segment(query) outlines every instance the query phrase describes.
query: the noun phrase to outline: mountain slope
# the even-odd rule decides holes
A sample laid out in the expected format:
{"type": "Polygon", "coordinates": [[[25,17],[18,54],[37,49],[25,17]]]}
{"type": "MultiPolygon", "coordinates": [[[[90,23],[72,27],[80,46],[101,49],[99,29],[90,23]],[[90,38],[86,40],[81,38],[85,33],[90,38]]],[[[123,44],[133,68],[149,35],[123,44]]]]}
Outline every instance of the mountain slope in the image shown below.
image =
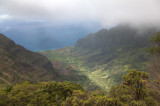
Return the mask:
{"type": "MultiPolygon", "coordinates": [[[[136,29],[127,25],[120,25],[115,27],[108,30],[106,29],[100,30],[99,32],[92,34],[89,35],[84,38],[78,40],[74,47],[67,47],[60,49],[56,50],[42,51],[41,53],[46,56],[48,57],[48,59],[54,63],[58,62],[66,64],[68,67],[72,67],[75,71],[78,74],[86,76],[91,83],[82,83],[82,84],[86,89],[90,89],[93,85],[96,89],[95,85],[103,89],[110,89],[111,86],[116,85],[116,84],[121,82],[121,77],[126,73],[128,69],[133,69],[131,68],[142,70],[146,69],[145,68],[145,63],[147,59],[148,55],[145,50],[150,44],[149,40],[150,38],[157,30],[156,28],[150,28],[136,29]]],[[[62,71],[66,66],[64,68],[63,66],[58,70],[62,71]]],[[[74,81],[74,79],[70,80],[69,78],[69,81],[74,81]]],[[[55,68],[57,68],[56,65],[55,68]]]]}
{"type": "Polygon", "coordinates": [[[124,53],[122,52],[127,52],[133,50],[144,48],[144,47],[149,46],[149,40],[152,35],[156,32],[156,28],[137,29],[131,27],[127,25],[121,25],[116,27],[109,29],[111,30],[103,29],[98,32],[97,33],[88,35],[86,38],[79,39],[75,45],[75,49],[80,50],[89,50],[90,52],[99,51],[101,52],[99,53],[98,53],[89,58],[89,61],[93,62],[94,61],[101,61],[102,64],[110,61],[110,58],[117,57],[114,53],[118,51],[124,53]],[[109,58],[106,58],[107,57],[109,58]]]}
{"type": "Polygon", "coordinates": [[[33,82],[42,81],[44,81],[57,80],[56,73],[53,68],[51,63],[47,58],[40,54],[27,50],[21,46],[14,43],[13,41],[1,34],[0,35],[0,84],[15,84],[20,82],[27,81],[27,80],[33,82]]]}

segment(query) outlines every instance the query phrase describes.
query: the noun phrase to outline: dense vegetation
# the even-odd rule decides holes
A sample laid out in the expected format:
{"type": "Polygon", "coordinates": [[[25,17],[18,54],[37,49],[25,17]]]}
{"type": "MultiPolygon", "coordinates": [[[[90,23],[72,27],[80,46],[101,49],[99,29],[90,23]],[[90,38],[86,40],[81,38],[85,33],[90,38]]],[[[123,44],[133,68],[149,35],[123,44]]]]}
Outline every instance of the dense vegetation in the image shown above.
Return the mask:
{"type": "Polygon", "coordinates": [[[59,73],[59,77],[63,79],[63,80],[72,81],[79,83],[86,89],[90,90],[97,89],[101,89],[108,90],[114,85],[120,84],[122,82],[121,77],[127,73],[127,70],[131,69],[135,69],[139,70],[146,71],[146,62],[150,55],[146,53],[146,47],[147,49],[150,45],[150,37],[156,32],[156,28],[136,29],[127,25],[122,25],[115,27],[108,30],[107,29],[103,29],[97,32],[98,33],[91,34],[82,39],[78,40],[74,47],[66,47],[56,50],[51,50],[39,52],[42,54],[46,56],[52,63],[55,69],[59,73]]]}
{"type": "Polygon", "coordinates": [[[39,106],[40,105],[44,106],[49,105],[57,105],[59,104],[72,94],[75,90],[79,90],[83,91],[83,90],[80,85],[74,84],[75,83],[65,82],[60,82],[58,83],[53,81],[51,82],[43,82],[35,84],[31,84],[30,82],[26,82],[19,84],[18,84],[14,86],[8,86],[0,91],[0,105],[3,106],[9,105],[14,106],[20,106],[31,105],[35,105],[39,106]]]}
{"type": "Polygon", "coordinates": [[[31,84],[30,82],[26,82],[12,86],[8,86],[0,90],[0,105],[3,106],[9,105],[12,106],[26,106],[24,105],[31,106],[52,106],[56,105],[69,106],[125,106],[123,105],[129,106],[127,105],[136,106],[159,106],[160,104],[160,89],[156,89],[156,87],[160,87],[160,83],[156,82],[149,81],[149,77],[147,73],[138,71],[136,70],[129,70],[128,74],[124,75],[122,84],[119,85],[114,87],[108,92],[98,90],[96,91],[84,91],[84,89],[79,85],[74,83],[68,82],[60,82],[58,83],[53,81],[51,82],[43,82],[35,84],[31,84]],[[150,84],[152,82],[152,87],[154,84],[155,88],[150,88],[150,84]]]}

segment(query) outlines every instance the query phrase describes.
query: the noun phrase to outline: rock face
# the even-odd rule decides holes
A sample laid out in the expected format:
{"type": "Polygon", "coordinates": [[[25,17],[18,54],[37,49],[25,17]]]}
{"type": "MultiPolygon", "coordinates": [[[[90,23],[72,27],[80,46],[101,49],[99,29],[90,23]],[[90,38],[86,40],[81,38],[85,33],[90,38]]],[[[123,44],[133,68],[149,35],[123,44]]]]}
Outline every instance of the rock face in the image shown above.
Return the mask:
{"type": "Polygon", "coordinates": [[[21,46],[14,43],[13,41],[1,34],[0,35],[0,84],[14,84],[25,81],[29,81],[33,82],[44,81],[57,80],[56,73],[53,68],[51,63],[47,58],[40,54],[27,50],[21,46]]]}

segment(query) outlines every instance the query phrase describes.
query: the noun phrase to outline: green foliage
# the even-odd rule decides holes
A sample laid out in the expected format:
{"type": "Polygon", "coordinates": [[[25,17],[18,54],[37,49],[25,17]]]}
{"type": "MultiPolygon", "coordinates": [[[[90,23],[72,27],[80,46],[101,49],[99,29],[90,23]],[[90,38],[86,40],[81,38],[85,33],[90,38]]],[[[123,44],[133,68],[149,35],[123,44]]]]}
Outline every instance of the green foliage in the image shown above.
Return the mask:
{"type": "Polygon", "coordinates": [[[128,105],[133,106],[146,106],[145,102],[143,101],[134,101],[136,100],[133,101],[128,105]]]}
{"type": "Polygon", "coordinates": [[[122,104],[118,99],[114,98],[109,98],[106,96],[98,95],[94,95],[94,92],[87,92],[75,91],[72,96],[72,97],[67,98],[65,102],[62,103],[63,106],[122,106],[122,104]]]}
{"type": "Polygon", "coordinates": [[[25,82],[12,87],[13,88],[8,91],[4,90],[9,88],[8,87],[3,90],[0,91],[0,105],[4,106],[7,105],[23,106],[28,105],[47,106],[48,105],[60,105],[66,98],[71,96],[74,91],[77,90],[84,91],[82,87],[79,85],[74,83],[68,82],[60,82],[58,83],[53,81],[51,82],[43,82],[35,84],[31,84],[30,82],[25,82]]]}
{"type": "Polygon", "coordinates": [[[110,96],[116,98],[116,97],[120,99],[122,102],[127,103],[132,102],[130,101],[134,100],[133,94],[134,96],[133,92],[131,92],[130,88],[128,86],[121,84],[117,86],[112,88],[110,91],[110,96]]]}
{"type": "Polygon", "coordinates": [[[150,49],[149,47],[148,52],[154,55],[158,55],[159,57],[160,53],[160,32],[157,32],[155,36],[151,37],[151,40],[150,41],[154,44],[150,49]]]}
{"type": "Polygon", "coordinates": [[[70,94],[72,94],[74,90],[80,90],[78,89],[83,90],[83,89],[80,85],[69,82],[61,82],[57,83],[53,81],[49,83],[48,83],[43,86],[44,92],[46,92],[52,95],[52,97],[59,95],[60,97],[64,97],[65,100],[66,98],[67,97],[72,95],[70,94]]]}
{"type": "Polygon", "coordinates": [[[144,100],[147,106],[156,106],[157,104],[156,100],[152,99],[154,98],[148,97],[146,98],[144,99],[146,100],[144,100]]]}
{"type": "Polygon", "coordinates": [[[134,92],[135,99],[138,100],[143,99],[146,95],[146,85],[145,85],[149,77],[147,73],[143,72],[140,72],[136,70],[129,70],[129,73],[127,75],[123,76],[123,84],[131,88],[132,92],[134,92]]]}
{"type": "Polygon", "coordinates": [[[132,106],[158,106],[159,98],[158,94],[157,96],[159,90],[156,91],[156,93],[155,93],[155,89],[149,87],[149,77],[147,73],[138,71],[136,70],[129,70],[128,74],[127,74],[123,76],[123,80],[122,84],[119,85],[114,87],[110,90],[110,96],[114,98],[118,98],[122,103],[131,105],[132,106]]]}
{"type": "MultiPolygon", "coordinates": [[[[90,91],[86,91],[78,84],[77,84],[70,82],[54,82],[56,81],[48,82],[41,82],[34,84],[33,84],[29,82],[28,81],[14,86],[6,86],[6,88],[0,90],[0,106],[31,106],[84,106],[159,106],[160,102],[159,100],[159,96],[158,92],[160,92],[158,88],[156,92],[155,89],[150,88],[147,86],[148,74],[144,72],[142,72],[135,70],[131,70],[124,76],[123,77],[123,83],[118,85],[119,86],[112,87],[112,89],[108,92],[101,90],[90,91]],[[140,94],[137,94],[137,90],[139,91],[140,89],[140,94]]],[[[156,86],[159,86],[159,83],[155,82],[156,86]]]]}

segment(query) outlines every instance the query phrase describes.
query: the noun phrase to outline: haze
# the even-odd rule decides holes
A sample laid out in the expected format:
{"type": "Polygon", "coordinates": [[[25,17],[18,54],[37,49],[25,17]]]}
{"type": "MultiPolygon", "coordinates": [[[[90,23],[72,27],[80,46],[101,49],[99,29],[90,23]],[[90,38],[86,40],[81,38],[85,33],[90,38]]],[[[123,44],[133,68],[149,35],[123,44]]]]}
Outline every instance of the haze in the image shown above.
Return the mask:
{"type": "Polygon", "coordinates": [[[160,26],[160,0],[0,0],[0,33],[3,33],[20,44],[31,50],[35,50],[53,49],[65,46],[72,46],[79,38],[83,37],[88,34],[95,32],[102,28],[110,28],[119,24],[128,23],[132,25],[137,27],[142,26],[160,26]]]}

